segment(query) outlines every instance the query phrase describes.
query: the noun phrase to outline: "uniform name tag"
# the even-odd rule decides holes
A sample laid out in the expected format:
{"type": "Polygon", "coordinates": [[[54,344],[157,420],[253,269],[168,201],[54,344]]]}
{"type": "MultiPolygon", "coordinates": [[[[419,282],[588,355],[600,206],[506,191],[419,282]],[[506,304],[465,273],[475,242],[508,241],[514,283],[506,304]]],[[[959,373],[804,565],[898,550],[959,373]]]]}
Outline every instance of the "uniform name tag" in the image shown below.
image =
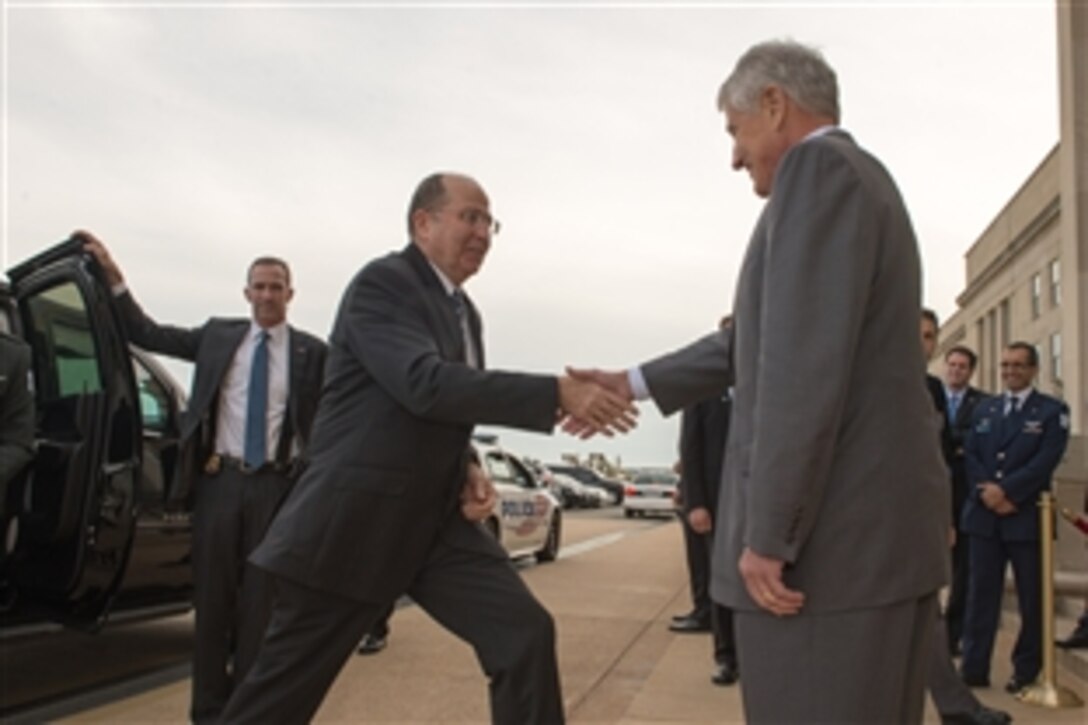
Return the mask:
{"type": "Polygon", "coordinates": [[[1023,432],[1026,434],[1041,434],[1043,431],[1042,421],[1034,420],[1025,421],[1023,432]]]}

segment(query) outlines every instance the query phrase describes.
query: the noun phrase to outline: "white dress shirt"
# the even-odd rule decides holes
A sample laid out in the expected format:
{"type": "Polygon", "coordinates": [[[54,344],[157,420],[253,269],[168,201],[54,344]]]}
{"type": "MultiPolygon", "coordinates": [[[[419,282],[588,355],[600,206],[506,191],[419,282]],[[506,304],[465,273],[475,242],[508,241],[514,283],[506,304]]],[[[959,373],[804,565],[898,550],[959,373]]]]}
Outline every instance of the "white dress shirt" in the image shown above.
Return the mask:
{"type": "MultiPolygon", "coordinates": [[[[480,369],[479,358],[471,331],[468,316],[467,299],[464,303],[466,307],[464,316],[460,316],[460,323],[467,364],[476,369],[480,369]]],[[[464,291],[455,286],[439,268],[428,260],[428,262],[443,286],[447,295],[452,299],[454,292],[459,291],[464,295],[464,291]]]]}
{"type": "Polygon", "coordinates": [[[1003,415],[1009,415],[1013,399],[1017,399],[1016,409],[1018,411],[1022,410],[1027,398],[1031,395],[1034,390],[1033,385],[1016,392],[1006,391],[1004,395],[1005,399],[1003,409],[1003,415]]]}
{"type": "MultiPolygon", "coordinates": [[[[220,386],[216,428],[216,452],[240,459],[244,456],[245,429],[248,400],[248,391],[253,354],[263,328],[251,320],[250,328],[236,351],[220,386]]],[[[289,332],[286,322],[267,329],[269,334],[268,347],[269,381],[268,416],[266,431],[267,453],[269,460],[274,460],[277,452],[287,407],[289,374],[289,332]]]]}

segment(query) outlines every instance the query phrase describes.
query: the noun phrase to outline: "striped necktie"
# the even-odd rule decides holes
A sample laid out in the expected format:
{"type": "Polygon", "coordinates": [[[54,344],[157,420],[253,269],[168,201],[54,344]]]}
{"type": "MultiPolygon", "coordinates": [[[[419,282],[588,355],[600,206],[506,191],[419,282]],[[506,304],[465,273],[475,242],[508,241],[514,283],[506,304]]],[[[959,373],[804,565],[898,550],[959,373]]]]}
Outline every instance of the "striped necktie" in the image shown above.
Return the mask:
{"type": "Polygon", "coordinates": [[[479,363],[472,337],[467,312],[467,305],[464,293],[460,289],[456,289],[449,295],[461,330],[465,354],[464,359],[465,363],[474,368],[479,368],[479,363]]]}

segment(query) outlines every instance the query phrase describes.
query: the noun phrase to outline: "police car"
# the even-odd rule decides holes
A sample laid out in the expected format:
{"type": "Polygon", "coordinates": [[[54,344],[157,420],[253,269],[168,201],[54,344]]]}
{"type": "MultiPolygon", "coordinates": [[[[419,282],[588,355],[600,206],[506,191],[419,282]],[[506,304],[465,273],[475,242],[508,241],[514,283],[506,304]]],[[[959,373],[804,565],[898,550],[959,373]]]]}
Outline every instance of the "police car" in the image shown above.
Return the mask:
{"type": "Polygon", "coordinates": [[[472,439],[481,463],[496,489],[498,500],[493,515],[484,523],[509,554],[511,558],[534,556],[538,562],[554,561],[559,552],[562,527],[561,507],[557,500],[541,483],[521,459],[499,446],[495,435],[477,434],[472,439]]]}

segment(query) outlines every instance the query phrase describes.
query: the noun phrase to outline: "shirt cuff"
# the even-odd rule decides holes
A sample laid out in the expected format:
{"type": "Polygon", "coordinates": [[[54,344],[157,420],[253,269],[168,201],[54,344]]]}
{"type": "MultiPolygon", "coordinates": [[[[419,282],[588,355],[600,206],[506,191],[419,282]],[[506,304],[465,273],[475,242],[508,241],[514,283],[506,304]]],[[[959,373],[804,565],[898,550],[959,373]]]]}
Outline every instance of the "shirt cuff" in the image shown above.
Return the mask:
{"type": "Polygon", "coordinates": [[[641,401],[649,399],[651,396],[646,382],[640,367],[633,367],[627,370],[628,380],[634,399],[641,401]]]}
{"type": "Polygon", "coordinates": [[[122,281],[110,287],[111,294],[115,297],[119,297],[129,290],[127,290],[127,285],[122,281]]]}

